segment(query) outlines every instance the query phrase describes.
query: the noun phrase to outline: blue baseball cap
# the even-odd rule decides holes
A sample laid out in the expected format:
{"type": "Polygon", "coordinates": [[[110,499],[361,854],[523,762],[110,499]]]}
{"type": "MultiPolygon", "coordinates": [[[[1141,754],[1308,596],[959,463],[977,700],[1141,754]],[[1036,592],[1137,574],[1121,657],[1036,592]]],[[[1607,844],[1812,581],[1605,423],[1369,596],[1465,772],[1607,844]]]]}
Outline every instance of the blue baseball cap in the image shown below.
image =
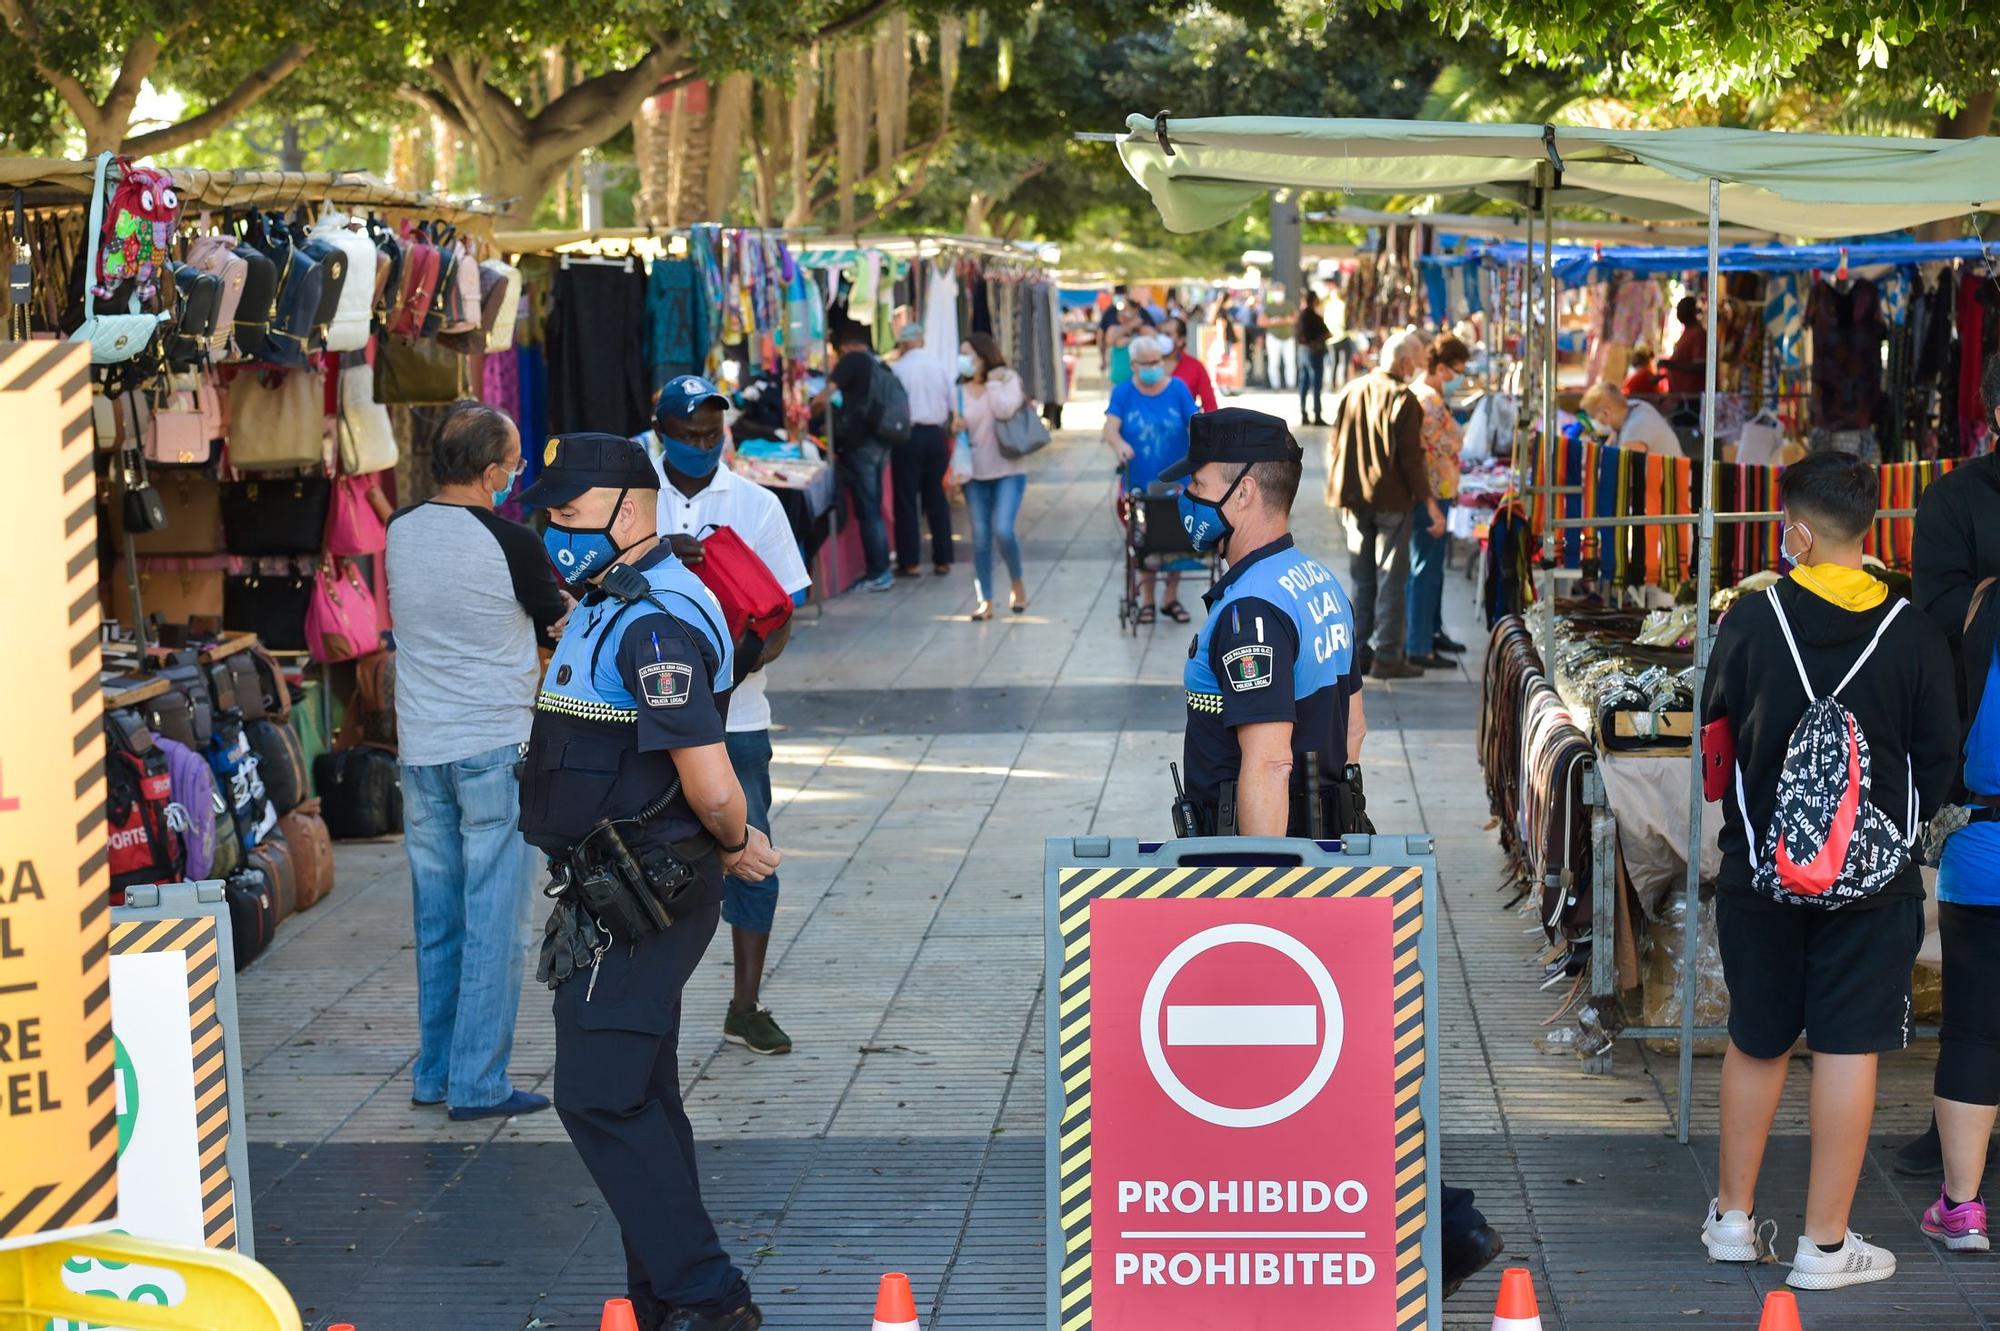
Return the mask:
{"type": "Polygon", "coordinates": [[[669,379],[661,389],[654,413],[656,420],[689,418],[711,403],[727,410],[730,401],[711,380],[695,375],[684,375],[669,379]]]}
{"type": "Polygon", "coordinates": [[[660,481],[643,447],[619,436],[588,431],[549,437],[543,449],[543,467],[536,481],[516,498],[528,508],[556,507],[569,503],[592,488],[658,490],[660,481]]]}

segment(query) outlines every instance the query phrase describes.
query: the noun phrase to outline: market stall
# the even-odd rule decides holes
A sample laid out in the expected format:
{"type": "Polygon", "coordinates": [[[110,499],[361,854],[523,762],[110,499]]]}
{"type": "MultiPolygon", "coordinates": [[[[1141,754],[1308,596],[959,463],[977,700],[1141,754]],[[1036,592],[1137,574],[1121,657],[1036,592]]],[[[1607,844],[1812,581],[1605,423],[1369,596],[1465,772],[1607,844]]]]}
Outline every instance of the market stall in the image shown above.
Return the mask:
{"type": "MultiPolygon", "coordinates": [[[[1536,403],[1536,488],[1545,514],[1555,495],[1557,278],[1552,227],[1557,202],[1573,202],[1647,221],[1706,217],[1706,290],[1720,291],[1720,227],[1728,222],[1804,236],[1870,234],[1978,213],[2000,174],[2000,140],[1928,141],[1710,130],[1616,131],[1568,127],[1254,117],[1177,120],[1133,116],[1117,142],[1122,158],[1174,230],[1194,230],[1220,223],[1278,187],[1404,194],[1476,189],[1519,203],[1539,225],[1542,260],[1522,304],[1539,364],[1527,399],[1536,403]]],[[[1606,938],[1577,916],[1601,923],[1605,912],[1584,906],[1588,887],[1603,901],[1611,870],[1575,852],[1575,830],[1596,820],[1583,812],[1602,802],[1592,743],[1560,700],[1555,566],[1558,537],[1565,528],[1608,525],[1601,517],[1553,519],[1523,533],[1542,550],[1529,568],[1523,540],[1510,541],[1514,579],[1549,611],[1535,628],[1502,622],[1514,675],[1540,675],[1539,684],[1500,690],[1490,663],[1488,697],[1538,698],[1532,723],[1513,727],[1572,757],[1550,765],[1560,782],[1534,805],[1563,815],[1532,820],[1547,847],[1551,828],[1560,829],[1560,854],[1530,856],[1528,885],[1547,892],[1543,920],[1572,944],[1590,936],[1591,997],[1616,996],[1606,938]]],[[[1687,670],[1665,672],[1672,689],[1634,688],[1644,716],[1670,714],[1674,700],[1699,698],[1710,645],[1718,522],[1768,525],[1774,513],[1717,511],[1717,323],[1707,321],[1692,569],[1693,593],[1687,670]]],[[[1695,1038],[1717,1032],[1697,1021],[1695,993],[1702,933],[1699,909],[1681,910],[1678,1022],[1672,1026],[1627,1025],[1619,1035],[1677,1037],[1680,1051],[1679,1135],[1688,1135],[1695,1038]]],[[[1689,792],[1682,902],[1699,902],[1703,843],[1699,729],[1688,725],[1683,772],[1689,792]]],[[[1645,514],[1615,520],[1618,526],[1685,525],[1686,517],[1645,514]]],[[[1573,946],[1555,974],[1583,965],[1573,946]]],[[[1649,742],[1673,740],[1655,719],[1649,742]]]]}

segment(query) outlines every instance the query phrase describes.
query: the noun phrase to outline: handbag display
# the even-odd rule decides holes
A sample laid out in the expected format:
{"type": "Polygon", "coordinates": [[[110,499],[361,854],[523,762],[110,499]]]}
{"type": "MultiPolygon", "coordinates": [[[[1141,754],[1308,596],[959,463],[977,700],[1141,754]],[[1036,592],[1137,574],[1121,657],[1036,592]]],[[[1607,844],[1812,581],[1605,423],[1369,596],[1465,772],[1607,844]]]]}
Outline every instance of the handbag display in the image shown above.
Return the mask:
{"type": "Polygon", "coordinates": [[[373,484],[364,476],[342,476],[334,485],[332,501],[326,521],[324,546],[327,552],[336,556],[375,555],[386,549],[386,529],[369,497],[373,484]]]}
{"type": "Polygon", "coordinates": [[[306,649],[305,621],[315,582],[309,577],[291,575],[271,576],[255,575],[225,577],[223,587],[223,620],[229,630],[254,632],[265,646],[275,651],[301,651],[306,649]]]}
{"type": "Polygon", "coordinates": [[[352,564],[324,561],[315,579],[306,616],[305,633],[307,648],[315,660],[328,663],[350,660],[377,649],[381,631],[376,601],[352,564]]]}
{"type": "Polygon", "coordinates": [[[1020,459],[1039,451],[1051,442],[1051,433],[1032,403],[1025,402],[1011,417],[995,421],[996,442],[1003,457],[1010,459],[1020,459]]]}
{"type": "Polygon", "coordinates": [[[141,312],[138,292],[133,290],[126,313],[104,314],[97,313],[97,289],[103,279],[100,268],[102,250],[99,245],[107,190],[107,171],[114,155],[107,151],[97,156],[82,262],[86,265],[83,284],[83,320],[68,340],[89,344],[93,366],[119,365],[137,359],[154,347],[170,314],[141,312]]]}
{"type": "Polygon", "coordinates": [[[461,382],[465,358],[442,346],[435,338],[407,339],[393,335],[378,339],[374,366],[373,401],[387,405],[445,405],[456,401],[464,395],[461,382]]]}
{"type": "Polygon", "coordinates": [[[342,365],[340,383],[339,455],[342,472],[348,475],[362,475],[395,467],[399,452],[388,410],[375,399],[375,370],[358,355],[342,365]]]}
{"type": "Polygon", "coordinates": [[[321,549],[319,534],[326,526],[333,483],[321,475],[292,478],[256,479],[224,483],[220,488],[220,510],[227,552],[240,555],[317,555],[321,549]]]}
{"type": "Polygon", "coordinates": [[[303,468],[322,464],[325,434],[324,377],[318,370],[239,372],[229,386],[230,433],[227,448],[229,464],[240,471],[303,468]]]}

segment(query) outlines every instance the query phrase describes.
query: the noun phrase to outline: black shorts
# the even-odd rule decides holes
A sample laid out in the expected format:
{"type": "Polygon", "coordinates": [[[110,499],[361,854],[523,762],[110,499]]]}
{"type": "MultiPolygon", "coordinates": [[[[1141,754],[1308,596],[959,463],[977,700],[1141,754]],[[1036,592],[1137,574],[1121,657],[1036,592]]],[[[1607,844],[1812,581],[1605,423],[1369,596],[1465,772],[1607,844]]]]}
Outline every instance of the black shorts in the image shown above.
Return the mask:
{"type": "Polygon", "coordinates": [[[1729,1034],[1736,1047],[1755,1058],[1782,1057],[1804,1032],[1811,1052],[1836,1055],[1876,1053],[1906,1048],[1910,1036],[1911,972],[1924,935],[1923,898],[1900,894],[1879,904],[1835,910],[1741,901],[1725,891],[1717,897],[1718,943],[1730,1000],[1729,1034]]]}

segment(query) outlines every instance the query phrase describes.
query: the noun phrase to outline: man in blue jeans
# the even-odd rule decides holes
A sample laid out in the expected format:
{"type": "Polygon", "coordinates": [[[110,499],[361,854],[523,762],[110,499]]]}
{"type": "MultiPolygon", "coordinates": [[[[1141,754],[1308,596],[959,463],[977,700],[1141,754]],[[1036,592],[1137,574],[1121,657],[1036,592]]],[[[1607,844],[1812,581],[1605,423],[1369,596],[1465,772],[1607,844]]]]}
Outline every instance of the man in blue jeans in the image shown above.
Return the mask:
{"type": "Polygon", "coordinates": [[[869,328],[847,319],[835,329],[835,343],[839,356],[824,388],[811,404],[814,413],[831,406],[832,446],[837,478],[854,507],[865,559],[865,572],[857,584],[872,592],[886,592],[893,586],[887,525],[882,508],[884,471],[890,448],[873,434],[871,423],[875,418],[870,385],[878,362],[871,348],[869,328]]]}
{"type": "Polygon", "coordinates": [[[549,1107],[548,1098],[512,1087],[507,1072],[522,981],[535,858],[518,830],[518,768],[530,730],[540,670],[536,647],[568,609],[536,534],[493,513],[522,469],[519,434],[504,413],[466,401],[450,411],[433,448],[432,471],[440,489],[429,502],[398,511],[389,523],[386,560],[397,647],[397,726],[417,955],[420,1045],[413,1071],[413,1104],[446,1104],[454,1121],[532,1112],[549,1107]]]}
{"type": "MultiPolygon", "coordinates": [[[[659,452],[648,451],[662,482],[657,505],[658,530],[682,561],[699,572],[704,555],[702,538],[720,526],[730,528],[759,558],[785,592],[794,596],[810,587],[811,579],[783,508],[770,490],[736,475],[723,460],[727,399],[707,379],[684,375],[665,383],[654,413],[659,452]]],[[[735,991],[723,1025],[725,1039],[761,1055],[789,1054],[793,1042],[759,999],[779,891],[776,872],[755,882],[725,876],[721,918],[731,926],[735,991]]],[[[729,697],[724,734],[727,753],[744,794],[748,824],[770,835],[771,707],[766,697],[767,673],[760,663],[739,678],[729,697]]],[[[789,622],[764,644],[765,659],[779,654],[789,636],[789,622]]]]}

